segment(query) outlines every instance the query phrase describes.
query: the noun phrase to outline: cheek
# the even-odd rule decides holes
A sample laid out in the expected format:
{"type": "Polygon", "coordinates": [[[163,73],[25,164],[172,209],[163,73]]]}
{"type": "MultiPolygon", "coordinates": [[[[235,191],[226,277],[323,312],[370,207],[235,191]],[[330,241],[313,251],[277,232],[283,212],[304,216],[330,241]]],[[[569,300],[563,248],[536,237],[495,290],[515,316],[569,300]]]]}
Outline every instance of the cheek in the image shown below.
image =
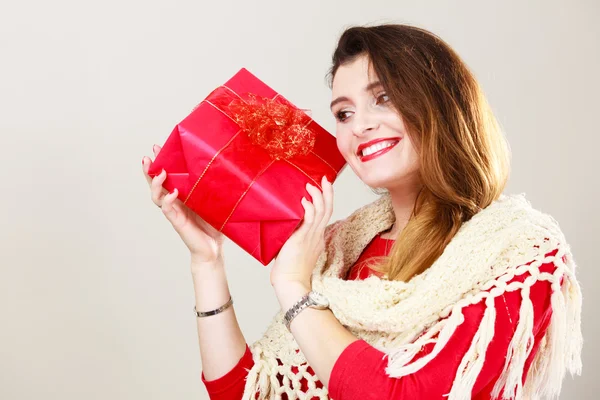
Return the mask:
{"type": "Polygon", "coordinates": [[[419,168],[420,163],[418,154],[410,139],[407,137],[405,149],[405,153],[407,162],[407,164],[410,170],[414,170],[419,168]]]}
{"type": "Polygon", "coordinates": [[[350,140],[344,134],[338,130],[336,133],[336,142],[338,150],[344,157],[344,158],[348,159],[349,155],[353,154],[352,153],[350,140]]]}

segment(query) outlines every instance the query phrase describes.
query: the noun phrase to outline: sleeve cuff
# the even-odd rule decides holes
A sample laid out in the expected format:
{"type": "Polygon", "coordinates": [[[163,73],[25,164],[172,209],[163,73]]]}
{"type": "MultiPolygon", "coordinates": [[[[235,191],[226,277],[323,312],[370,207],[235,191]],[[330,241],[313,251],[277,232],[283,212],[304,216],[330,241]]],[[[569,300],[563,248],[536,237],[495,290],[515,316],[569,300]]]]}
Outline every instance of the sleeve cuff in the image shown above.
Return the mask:
{"type": "Polygon", "coordinates": [[[209,381],[206,380],[203,371],[201,375],[201,379],[205,386],[209,394],[209,395],[218,394],[226,391],[239,382],[245,380],[248,374],[248,372],[254,364],[251,351],[248,345],[246,343],[246,351],[236,366],[222,377],[209,381]]]}

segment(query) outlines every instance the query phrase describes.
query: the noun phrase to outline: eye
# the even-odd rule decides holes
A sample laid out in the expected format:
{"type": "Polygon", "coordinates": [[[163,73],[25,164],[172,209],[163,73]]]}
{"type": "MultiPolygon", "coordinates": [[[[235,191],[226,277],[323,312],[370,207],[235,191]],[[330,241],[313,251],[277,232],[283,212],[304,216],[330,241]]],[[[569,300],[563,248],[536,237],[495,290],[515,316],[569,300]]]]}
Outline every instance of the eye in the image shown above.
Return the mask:
{"type": "Polygon", "coordinates": [[[336,120],[340,122],[344,122],[350,116],[346,115],[351,112],[342,110],[340,111],[338,111],[335,115],[336,120]]]}
{"type": "Polygon", "coordinates": [[[385,103],[389,101],[389,97],[384,93],[383,93],[377,96],[377,104],[385,103]]]}

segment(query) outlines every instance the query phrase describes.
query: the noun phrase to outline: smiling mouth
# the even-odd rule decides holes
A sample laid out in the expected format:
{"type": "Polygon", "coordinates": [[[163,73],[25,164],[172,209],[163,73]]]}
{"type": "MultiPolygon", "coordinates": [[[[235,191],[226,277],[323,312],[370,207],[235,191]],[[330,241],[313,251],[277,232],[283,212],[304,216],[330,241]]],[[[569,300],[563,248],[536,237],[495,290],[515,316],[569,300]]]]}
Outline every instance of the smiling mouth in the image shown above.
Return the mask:
{"type": "Polygon", "coordinates": [[[357,154],[362,163],[371,160],[380,156],[388,152],[392,149],[399,143],[401,139],[392,140],[375,144],[364,149],[357,154]]]}

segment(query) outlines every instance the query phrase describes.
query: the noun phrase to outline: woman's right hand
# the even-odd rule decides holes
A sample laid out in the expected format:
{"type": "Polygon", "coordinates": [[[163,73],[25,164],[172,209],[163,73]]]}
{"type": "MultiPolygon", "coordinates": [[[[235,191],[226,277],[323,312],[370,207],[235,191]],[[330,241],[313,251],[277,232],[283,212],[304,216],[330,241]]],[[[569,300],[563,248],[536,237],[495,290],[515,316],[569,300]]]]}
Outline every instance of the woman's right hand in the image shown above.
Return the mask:
{"type": "MultiPolygon", "coordinates": [[[[224,239],[224,235],[209,224],[185,205],[182,201],[178,199],[178,190],[174,189],[173,193],[169,193],[161,186],[166,178],[167,174],[164,170],[158,175],[152,178],[147,173],[153,161],[148,157],[144,157],[142,161],[143,165],[143,171],[151,190],[151,198],[154,203],[161,208],[163,213],[172,225],[190,251],[194,263],[205,264],[213,263],[219,260],[222,256],[222,250],[224,239]]],[[[159,154],[161,147],[154,144],[153,150],[155,157],[159,154]]]]}

